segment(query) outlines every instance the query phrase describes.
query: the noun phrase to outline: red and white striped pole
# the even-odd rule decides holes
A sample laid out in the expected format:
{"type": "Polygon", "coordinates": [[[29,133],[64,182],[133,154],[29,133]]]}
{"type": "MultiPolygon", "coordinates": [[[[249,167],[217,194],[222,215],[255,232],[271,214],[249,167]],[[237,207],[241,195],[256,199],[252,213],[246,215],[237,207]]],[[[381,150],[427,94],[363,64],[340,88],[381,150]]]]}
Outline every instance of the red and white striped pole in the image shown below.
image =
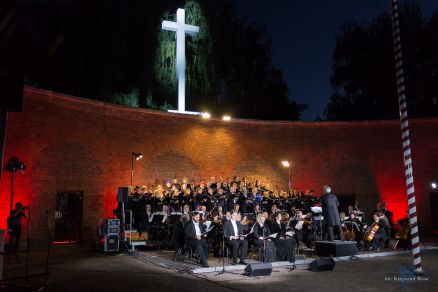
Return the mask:
{"type": "Polygon", "coordinates": [[[399,110],[402,136],[406,183],[411,231],[411,237],[413,261],[416,273],[423,273],[421,261],[421,257],[418,226],[417,219],[416,202],[415,198],[413,170],[411,153],[409,131],[405,90],[406,92],[404,76],[402,54],[402,49],[400,35],[400,31],[398,7],[398,0],[390,0],[392,3],[392,20],[394,44],[394,48],[396,69],[397,85],[399,105],[399,110]]]}

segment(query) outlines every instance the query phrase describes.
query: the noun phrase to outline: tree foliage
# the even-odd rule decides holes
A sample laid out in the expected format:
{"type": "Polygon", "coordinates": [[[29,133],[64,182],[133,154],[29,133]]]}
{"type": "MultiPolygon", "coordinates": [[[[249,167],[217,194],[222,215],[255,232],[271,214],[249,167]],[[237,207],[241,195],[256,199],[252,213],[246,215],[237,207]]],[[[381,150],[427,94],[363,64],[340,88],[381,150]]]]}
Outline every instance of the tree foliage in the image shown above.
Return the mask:
{"type": "Polygon", "coordinates": [[[187,66],[186,70],[187,110],[207,111],[218,114],[228,113],[242,118],[280,119],[297,120],[306,106],[289,100],[289,92],[280,70],[273,66],[270,54],[271,41],[264,28],[235,14],[231,0],[146,1],[142,0],[63,0],[39,1],[28,1],[24,9],[28,11],[26,22],[30,60],[26,75],[28,84],[37,84],[42,87],[94,99],[142,107],[161,109],[177,106],[177,84],[175,68],[175,33],[161,30],[161,20],[174,20],[177,7],[186,8],[186,23],[200,25],[200,33],[194,37],[186,36],[186,50],[187,66]]]}
{"type": "MultiPolygon", "coordinates": [[[[331,81],[334,91],[325,110],[325,114],[329,120],[348,120],[387,119],[398,118],[398,104],[395,71],[391,16],[387,13],[383,13],[370,22],[362,24],[351,22],[342,25],[336,37],[336,45],[333,55],[333,70],[331,81]]],[[[425,19],[418,4],[410,2],[401,7],[400,19],[406,86],[409,116],[416,117],[438,116],[438,14],[433,14],[429,19],[425,19]]]]}

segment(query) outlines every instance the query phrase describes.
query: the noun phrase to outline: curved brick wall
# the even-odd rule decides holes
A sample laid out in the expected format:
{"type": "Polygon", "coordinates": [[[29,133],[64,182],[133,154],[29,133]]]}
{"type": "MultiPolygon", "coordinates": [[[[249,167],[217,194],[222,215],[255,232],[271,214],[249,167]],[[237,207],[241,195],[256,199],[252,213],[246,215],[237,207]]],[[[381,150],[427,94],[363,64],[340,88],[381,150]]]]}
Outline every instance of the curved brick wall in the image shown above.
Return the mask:
{"type": "MultiPolygon", "coordinates": [[[[249,120],[236,120],[226,123],[219,120],[202,120],[197,117],[178,115],[112,105],[41,90],[26,88],[24,92],[23,113],[9,113],[5,160],[17,155],[28,165],[25,174],[17,173],[15,184],[16,199],[32,206],[32,229],[34,238],[46,239],[45,209],[53,219],[57,190],[84,190],[84,219],[83,228],[84,242],[92,239],[98,218],[111,215],[117,187],[130,183],[130,153],[134,151],[142,152],[145,158],[135,163],[134,184],[153,183],[172,176],[207,179],[211,176],[222,176],[245,175],[252,179],[259,178],[273,185],[287,186],[287,173],[280,165],[280,160],[289,159],[291,163],[292,186],[297,189],[313,189],[318,191],[326,184],[331,185],[337,194],[355,194],[361,208],[370,213],[378,200],[386,201],[397,218],[403,217],[407,209],[405,190],[399,121],[351,122],[272,122],[249,120]]],[[[420,220],[430,232],[429,182],[438,178],[438,119],[411,120],[415,183],[420,220]]],[[[9,206],[10,173],[3,172],[0,193],[0,228],[4,228],[9,206]]]]}

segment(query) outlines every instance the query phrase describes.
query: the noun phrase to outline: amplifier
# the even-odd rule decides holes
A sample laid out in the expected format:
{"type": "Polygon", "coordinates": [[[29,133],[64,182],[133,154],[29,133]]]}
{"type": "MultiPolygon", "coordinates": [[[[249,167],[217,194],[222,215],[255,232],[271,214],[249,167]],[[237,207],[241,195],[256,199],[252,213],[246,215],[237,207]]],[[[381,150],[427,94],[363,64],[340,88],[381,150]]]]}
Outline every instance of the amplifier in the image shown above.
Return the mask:
{"type": "Polygon", "coordinates": [[[120,231],[120,220],[118,219],[107,219],[105,223],[105,234],[108,235],[119,235],[120,231]]]}
{"type": "Polygon", "coordinates": [[[97,248],[104,252],[115,252],[119,251],[120,231],[120,219],[104,219],[106,220],[101,220],[98,226],[97,231],[98,240],[97,241],[97,248]]]}
{"type": "Polygon", "coordinates": [[[119,250],[119,235],[106,235],[105,238],[104,245],[104,249],[103,247],[104,252],[118,252],[119,250]]]}

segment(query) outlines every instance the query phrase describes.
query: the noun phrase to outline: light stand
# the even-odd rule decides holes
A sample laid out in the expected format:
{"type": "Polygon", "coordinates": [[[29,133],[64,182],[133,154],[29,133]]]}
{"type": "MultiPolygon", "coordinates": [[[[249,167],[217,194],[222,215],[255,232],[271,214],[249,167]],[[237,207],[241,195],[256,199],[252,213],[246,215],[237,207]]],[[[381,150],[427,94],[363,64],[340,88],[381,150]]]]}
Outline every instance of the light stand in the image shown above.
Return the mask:
{"type": "Polygon", "coordinates": [[[288,169],[288,194],[291,195],[291,180],[290,169],[290,165],[289,161],[285,160],[281,162],[283,166],[284,167],[288,169]]]}
{"type": "Polygon", "coordinates": [[[5,166],[4,169],[9,172],[11,172],[11,191],[10,210],[10,214],[11,214],[13,207],[14,187],[14,173],[19,170],[23,171],[22,172],[22,173],[26,166],[23,162],[20,161],[18,157],[11,157],[5,166]]]}
{"type": "Polygon", "coordinates": [[[133,186],[134,167],[134,160],[138,160],[137,161],[143,158],[143,157],[142,153],[136,152],[132,152],[131,155],[131,172],[130,185],[133,186]]]}
{"type": "Polygon", "coordinates": [[[10,200],[10,214],[12,213],[13,207],[14,188],[14,175],[15,171],[11,171],[11,183],[10,200]]]}

